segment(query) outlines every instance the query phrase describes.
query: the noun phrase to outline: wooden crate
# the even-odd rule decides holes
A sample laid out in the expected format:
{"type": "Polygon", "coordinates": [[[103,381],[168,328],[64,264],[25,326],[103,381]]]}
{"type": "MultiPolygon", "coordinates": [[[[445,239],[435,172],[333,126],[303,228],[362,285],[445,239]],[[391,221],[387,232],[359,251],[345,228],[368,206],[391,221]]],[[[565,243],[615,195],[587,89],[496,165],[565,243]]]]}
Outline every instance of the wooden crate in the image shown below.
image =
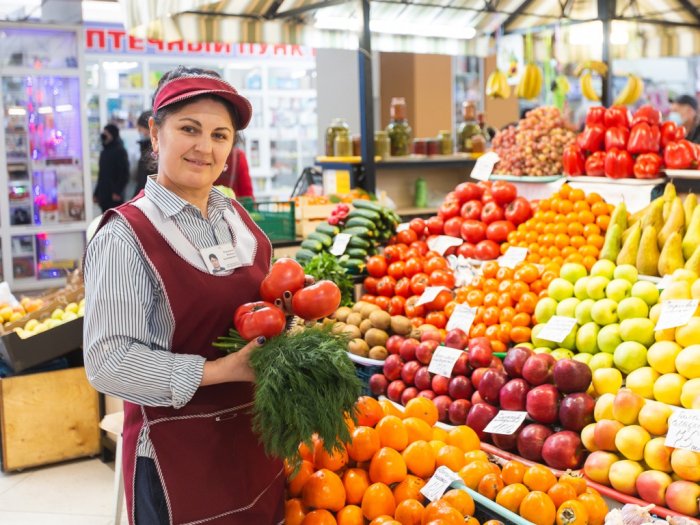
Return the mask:
{"type": "Polygon", "coordinates": [[[310,199],[304,196],[302,196],[295,200],[295,217],[297,221],[305,219],[327,219],[338,204],[337,203],[323,204],[310,204],[310,199]]]}
{"type": "Polygon", "coordinates": [[[305,219],[301,220],[296,220],[296,236],[299,238],[306,238],[309,234],[313,232],[319,224],[326,223],[326,219],[305,219]]]}
{"type": "Polygon", "coordinates": [[[100,454],[99,407],[98,394],[87,381],[84,368],[79,367],[49,372],[9,377],[0,380],[0,428],[2,444],[2,471],[8,471],[48,464],[76,458],[100,454]]]}

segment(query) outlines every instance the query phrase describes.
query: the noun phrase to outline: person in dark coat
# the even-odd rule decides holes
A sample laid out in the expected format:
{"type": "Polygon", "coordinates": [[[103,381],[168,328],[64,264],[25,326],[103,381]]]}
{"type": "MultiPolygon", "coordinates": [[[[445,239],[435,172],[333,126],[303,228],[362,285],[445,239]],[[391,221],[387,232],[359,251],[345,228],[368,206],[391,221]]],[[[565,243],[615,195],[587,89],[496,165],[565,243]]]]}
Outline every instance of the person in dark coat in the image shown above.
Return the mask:
{"type": "Polygon", "coordinates": [[[152,114],[152,110],[147,110],[140,115],[137,121],[137,129],[139,133],[139,138],[138,142],[140,149],[140,155],[137,166],[136,173],[136,186],[134,192],[134,198],[145,187],[148,174],[155,173],[154,164],[154,160],[152,156],[152,149],[149,128],[149,119],[152,114]]]}
{"type": "Polygon", "coordinates": [[[103,212],[122,204],[124,200],[124,190],[129,178],[129,166],[128,155],[119,133],[119,128],[113,124],[106,124],[100,136],[103,145],[103,149],[100,155],[99,162],[98,181],[93,195],[103,212]]]}
{"type": "Polygon", "coordinates": [[[694,143],[700,143],[700,115],[698,112],[698,102],[696,97],[692,95],[682,95],[673,101],[671,105],[671,112],[668,119],[679,125],[684,127],[686,132],[686,139],[694,143]]]}

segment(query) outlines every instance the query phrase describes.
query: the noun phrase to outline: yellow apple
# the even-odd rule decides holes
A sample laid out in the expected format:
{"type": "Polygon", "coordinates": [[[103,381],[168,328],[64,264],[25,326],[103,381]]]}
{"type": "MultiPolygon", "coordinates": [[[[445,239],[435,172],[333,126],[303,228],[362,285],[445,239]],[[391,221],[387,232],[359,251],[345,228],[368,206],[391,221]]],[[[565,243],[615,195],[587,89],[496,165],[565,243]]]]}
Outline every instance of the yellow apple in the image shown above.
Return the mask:
{"type": "Polygon", "coordinates": [[[684,280],[682,281],[671,282],[660,294],[659,303],[660,303],[666,300],[680,300],[691,299],[690,285],[691,284],[684,280]]]}
{"type": "Polygon", "coordinates": [[[677,268],[673,273],[671,277],[672,282],[677,282],[684,281],[692,285],[698,279],[698,275],[693,271],[688,269],[682,268],[677,268]]]}
{"type": "Polygon", "coordinates": [[[682,449],[675,449],[671,455],[671,465],[674,472],[683,479],[696,482],[700,481],[700,453],[682,449]]]}
{"type": "Polygon", "coordinates": [[[700,378],[696,378],[687,381],[682,387],[681,396],[681,404],[684,408],[691,409],[700,409],[700,378]]]}
{"type": "Polygon", "coordinates": [[[599,368],[594,371],[592,375],[592,382],[596,392],[599,395],[606,393],[616,394],[622,385],[622,373],[615,368],[599,368]]]}
{"type": "Polygon", "coordinates": [[[628,375],[625,381],[625,386],[637,394],[647,399],[653,399],[653,387],[654,383],[661,375],[651,367],[647,366],[633,371],[628,375]]]}
{"type": "Polygon", "coordinates": [[[675,362],[676,356],[681,352],[682,347],[674,341],[660,341],[652,345],[647,352],[647,360],[649,365],[660,374],[663,374],[676,372],[675,362]]]}
{"type": "Polygon", "coordinates": [[[638,425],[631,425],[623,428],[618,431],[615,437],[615,445],[619,452],[628,459],[640,461],[644,458],[644,448],[647,442],[651,440],[650,434],[642,427],[638,425]]]}
{"type": "Polygon", "coordinates": [[[685,347],[676,357],[675,364],[678,373],[688,379],[700,378],[700,344],[696,344],[685,347]]]}
{"type": "Polygon", "coordinates": [[[638,476],[645,470],[643,466],[636,461],[630,460],[621,460],[610,466],[609,475],[610,482],[613,488],[625,494],[633,496],[636,495],[636,481],[638,476]]]}
{"type": "Polygon", "coordinates": [[[654,396],[656,400],[671,405],[680,406],[680,400],[682,388],[686,381],[684,377],[676,373],[671,373],[669,374],[664,374],[658,378],[654,385],[654,396]]]}
{"type": "Polygon", "coordinates": [[[604,419],[595,423],[594,434],[594,442],[596,447],[601,450],[612,451],[617,451],[615,441],[617,433],[625,426],[619,422],[620,421],[604,419]]]}
{"type": "Polygon", "coordinates": [[[644,462],[652,469],[670,473],[672,472],[671,459],[671,455],[674,449],[665,445],[665,437],[656,437],[647,442],[644,451],[644,462]]]}
{"type": "Polygon", "coordinates": [[[692,317],[687,324],[676,328],[675,334],[676,342],[684,348],[693,345],[700,344],[700,317],[692,317]]]}
{"type": "Polygon", "coordinates": [[[594,417],[595,421],[599,421],[605,419],[614,419],[612,407],[613,407],[613,402],[615,398],[615,395],[611,393],[604,393],[597,399],[596,404],[594,410],[594,417]]]}
{"type": "Polygon", "coordinates": [[[595,427],[596,423],[590,423],[584,427],[581,431],[581,440],[584,446],[588,451],[593,452],[599,449],[595,444],[594,435],[595,427]]]}
{"type": "Polygon", "coordinates": [[[595,451],[589,455],[584,465],[583,470],[586,476],[593,481],[608,486],[610,485],[609,472],[612,465],[619,461],[619,457],[614,453],[602,451],[595,451]]]}
{"type": "Polygon", "coordinates": [[[700,279],[696,279],[691,286],[691,295],[693,299],[700,299],[700,279]]]}
{"type": "Polygon", "coordinates": [[[672,409],[664,403],[647,400],[645,404],[640,411],[638,417],[639,424],[650,433],[657,436],[662,436],[666,435],[668,428],[668,418],[672,413],[672,409]]]}

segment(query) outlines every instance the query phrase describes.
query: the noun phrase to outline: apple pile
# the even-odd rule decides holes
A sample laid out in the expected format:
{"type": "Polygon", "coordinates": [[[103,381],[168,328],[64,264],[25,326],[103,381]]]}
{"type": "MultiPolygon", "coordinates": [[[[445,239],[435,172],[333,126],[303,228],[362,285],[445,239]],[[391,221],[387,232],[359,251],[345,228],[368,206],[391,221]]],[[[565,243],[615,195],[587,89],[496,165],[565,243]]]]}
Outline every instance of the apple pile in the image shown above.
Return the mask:
{"type": "Polygon", "coordinates": [[[673,448],[665,446],[665,438],[672,409],[666,404],[648,400],[627,388],[621,388],[616,395],[607,393],[598,398],[594,411],[595,422],[589,424],[582,430],[582,442],[591,453],[584,464],[584,474],[590,479],[631,496],[637,496],[646,501],[692,517],[700,514],[698,503],[700,495],[700,453],[678,448],[673,448]]]}

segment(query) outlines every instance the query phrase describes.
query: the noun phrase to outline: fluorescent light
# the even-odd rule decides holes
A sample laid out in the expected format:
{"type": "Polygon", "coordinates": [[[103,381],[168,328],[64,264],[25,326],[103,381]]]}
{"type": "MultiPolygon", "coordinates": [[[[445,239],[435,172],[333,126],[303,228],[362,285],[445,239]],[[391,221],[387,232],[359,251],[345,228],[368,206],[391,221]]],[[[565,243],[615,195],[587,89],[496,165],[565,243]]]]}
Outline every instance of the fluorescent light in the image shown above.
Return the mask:
{"type": "Polygon", "coordinates": [[[8,115],[15,116],[19,116],[26,115],[26,111],[24,108],[20,107],[9,107],[7,113],[8,111],[8,115]]]}
{"type": "MultiPolygon", "coordinates": [[[[603,41],[603,32],[602,23],[598,22],[593,22],[589,23],[572,25],[568,28],[569,36],[568,41],[570,45],[583,46],[600,45],[603,41]]],[[[629,36],[627,24],[622,22],[613,21],[610,36],[610,41],[612,45],[626,45],[629,41],[629,36]]]]}
{"type": "Polygon", "coordinates": [[[56,112],[68,112],[73,111],[73,106],[70,104],[64,104],[60,105],[57,105],[55,108],[56,112]]]}
{"type": "Polygon", "coordinates": [[[37,111],[40,114],[46,114],[53,113],[53,108],[50,106],[42,106],[38,108],[37,111]]]}
{"type": "MultiPolygon", "coordinates": [[[[370,30],[375,33],[396,34],[411,36],[417,36],[439,38],[462,39],[472,39],[476,34],[476,30],[472,27],[464,27],[440,25],[428,25],[406,22],[402,21],[398,23],[394,20],[370,20],[370,30]]],[[[352,18],[330,17],[318,17],[314,24],[317,29],[360,32],[361,26],[359,19],[352,18]]]]}

